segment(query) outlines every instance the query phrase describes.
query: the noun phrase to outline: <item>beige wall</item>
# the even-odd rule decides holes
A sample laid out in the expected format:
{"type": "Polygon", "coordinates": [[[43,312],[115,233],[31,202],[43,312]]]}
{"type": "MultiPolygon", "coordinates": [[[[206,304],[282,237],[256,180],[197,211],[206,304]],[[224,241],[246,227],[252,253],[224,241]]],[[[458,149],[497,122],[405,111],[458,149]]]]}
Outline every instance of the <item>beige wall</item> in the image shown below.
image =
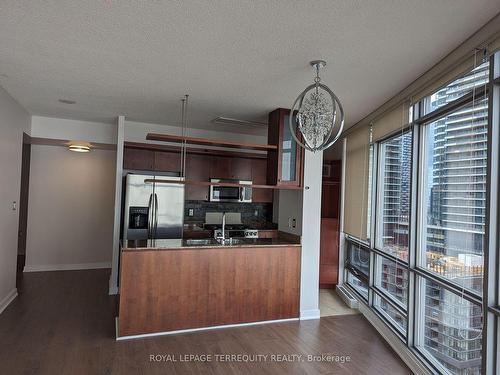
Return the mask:
{"type": "Polygon", "coordinates": [[[29,133],[30,125],[30,115],[0,87],[0,213],[0,313],[16,295],[16,274],[18,219],[18,211],[12,209],[13,200],[19,202],[21,172],[22,138],[23,131],[29,133]]]}
{"type": "Polygon", "coordinates": [[[65,269],[76,269],[102,267],[109,267],[111,262],[114,207],[115,163],[115,151],[93,150],[89,153],[73,153],[63,147],[53,146],[32,145],[31,157],[30,195],[27,232],[26,271],[65,269]]]}

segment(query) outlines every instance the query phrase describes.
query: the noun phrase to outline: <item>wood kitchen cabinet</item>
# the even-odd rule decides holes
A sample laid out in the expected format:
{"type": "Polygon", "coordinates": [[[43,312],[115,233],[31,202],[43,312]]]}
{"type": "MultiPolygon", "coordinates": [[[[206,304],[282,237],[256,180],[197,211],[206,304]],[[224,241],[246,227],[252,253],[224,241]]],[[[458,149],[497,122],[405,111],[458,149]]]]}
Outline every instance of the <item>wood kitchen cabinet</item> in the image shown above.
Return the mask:
{"type": "Polygon", "coordinates": [[[213,156],[211,157],[210,172],[210,178],[228,179],[247,180],[251,180],[252,176],[252,172],[251,159],[247,158],[239,157],[213,156]]]}
{"type": "Polygon", "coordinates": [[[268,144],[277,146],[277,150],[268,150],[267,184],[281,186],[294,186],[298,187],[302,186],[303,178],[304,149],[296,143],[289,128],[289,123],[290,109],[278,108],[269,114],[268,129],[268,144]]]}
{"type": "Polygon", "coordinates": [[[153,170],[155,162],[155,151],[136,148],[125,147],[123,157],[123,168],[126,169],[137,170],[141,170],[148,171],[153,170]]]}
{"type": "MultiPolygon", "coordinates": [[[[192,181],[209,181],[210,177],[211,158],[204,155],[197,155],[188,153],[186,157],[186,179],[192,181]]],[[[185,194],[186,200],[201,200],[206,201],[208,200],[209,188],[208,186],[191,185],[187,184],[185,188],[185,194]]]]}
{"type": "Polygon", "coordinates": [[[180,170],[180,152],[164,151],[159,151],[136,147],[124,147],[123,164],[123,168],[133,170],[150,171],[173,172],[178,173],[180,170]]]}
{"type": "Polygon", "coordinates": [[[181,165],[180,164],[181,160],[179,152],[170,152],[154,151],[154,171],[169,172],[174,172],[176,173],[180,172],[181,165]]]}
{"type": "MultiPolygon", "coordinates": [[[[251,159],[251,172],[253,184],[262,185],[266,185],[267,173],[267,159],[251,159]]],[[[252,198],[253,202],[260,203],[266,203],[273,202],[273,189],[252,189],[252,198]]]]}
{"type": "MultiPolygon", "coordinates": [[[[242,153],[237,154],[224,151],[224,155],[207,153],[206,150],[200,151],[186,152],[186,181],[209,182],[211,178],[241,180],[251,180],[254,184],[265,185],[267,180],[267,158],[263,155],[246,155],[242,153]]],[[[129,143],[124,146],[124,156],[123,167],[127,170],[132,170],[158,172],[171,172],[180,173],[180,149],[174,149],[151,144],[129,143]]],[[[186,200],[200,200],[207,201],[209,197],[209,187],[193,184],[186,184],[185,192],[186,200]]],[[[253,189],[253,202],[260,203],[268,203],[273,201],[273,189],[253,189]]]]}

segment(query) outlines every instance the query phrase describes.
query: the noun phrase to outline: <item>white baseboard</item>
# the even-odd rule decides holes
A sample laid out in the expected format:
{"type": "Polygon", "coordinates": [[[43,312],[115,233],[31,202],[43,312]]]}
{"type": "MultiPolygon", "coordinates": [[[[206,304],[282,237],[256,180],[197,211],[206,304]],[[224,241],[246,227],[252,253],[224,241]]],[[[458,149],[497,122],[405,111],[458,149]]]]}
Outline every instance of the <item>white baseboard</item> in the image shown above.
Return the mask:
{"type": "Polygon", "coordinates": [[[7,307],[17,296],[18,295],[17,288],[14,288],[8,295],[1,300],[0,301],[0,315],[7,307]]]}
{"type": "Polygon", "coordinates": [[[262,321],[246,323],[236,324],[232,324],[217,326],[205,327],[189,329],[171,331],[167,331],[154,333],[143,334],[124,336],[119,336],[119,329],[118,318],[115,318],[116,341],[136,339],[177,334],[203,331],[219,329],[231,328],[249,326],[261,325],[266,324],[288,322],[300,320],[298,318],[294,318],[274,320],[262,321]]]}
{"type": "Polygon", "coordinates": [[[118,286],[114,285],[112,285],[112,282],[110,278],[109,289],[109,295],[118,295],[119,293],[119,291],[118,286]]]}
{"type": "Polygon", "coordinates": [[[90,263],[68,264],[63,264],[41,265],[25,265],[23,272],[33,272],[52,271],[75,270],[101,269],[107,268],[111,268],[111,262],[105,262],[101,263],[90,263]]]}
{"type": "Polygon", "coordinates": [[[319,319],[320,317],[320,310],[318,309],[313,309],[311,310],[306,310],[300,311],[300,320],[306,320],[319,319]]]}

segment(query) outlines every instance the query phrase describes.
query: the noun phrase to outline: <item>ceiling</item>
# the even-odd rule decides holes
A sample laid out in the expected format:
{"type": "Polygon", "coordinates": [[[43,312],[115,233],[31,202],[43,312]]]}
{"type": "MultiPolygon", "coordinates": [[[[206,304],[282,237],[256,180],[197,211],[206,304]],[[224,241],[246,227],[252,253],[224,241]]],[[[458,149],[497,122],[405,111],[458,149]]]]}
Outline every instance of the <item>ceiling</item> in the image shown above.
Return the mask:
{"type": "Polygon", "coordinates": [[[37,115],[111,122],[119,113],[134,121],[175,124],[180,123],[180,98],[186,93],[190,95],[189,127],[216,128],[251,134],[265,133],[265,126],[218,125],[210,122],[216,117],[222,116],[255,121],[266,121],[267,113],[277,107],[289,107],[295,98],[314,78],[308,62],[314,59],[326,59],[328,64],[322,75],[323,82],[331,87],[345,107],[347,126],[354,124],[398,92],[448,53],[500,11],[498,0],[376,0],[222,1],[128,1],[106,0],[99,1],[63,0],[56,1],[2,0],[0,4],[0,84],[31,113],[37,115]],[[61,104],[58,99],[75,100],[76,104],[61,104]]]}

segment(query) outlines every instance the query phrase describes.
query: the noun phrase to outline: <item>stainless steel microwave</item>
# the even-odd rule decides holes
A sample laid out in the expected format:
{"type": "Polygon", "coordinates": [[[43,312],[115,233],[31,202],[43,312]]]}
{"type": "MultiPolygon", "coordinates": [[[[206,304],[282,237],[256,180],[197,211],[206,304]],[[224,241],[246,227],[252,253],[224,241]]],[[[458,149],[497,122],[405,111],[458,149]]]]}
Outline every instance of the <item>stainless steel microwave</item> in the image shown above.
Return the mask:
{"type": "MultiPolygon", "coordinates": [[[[235,202],[248,203],[252,202],[252,188],[243,186],[224,186],[210,185],[210,201],[215,202],[235,202]]],[[[219,179],[211,179],[210,182],[213,183],[230,183],[247,185],[251,185],[253,181],[243,180],[219,179]]]]}

